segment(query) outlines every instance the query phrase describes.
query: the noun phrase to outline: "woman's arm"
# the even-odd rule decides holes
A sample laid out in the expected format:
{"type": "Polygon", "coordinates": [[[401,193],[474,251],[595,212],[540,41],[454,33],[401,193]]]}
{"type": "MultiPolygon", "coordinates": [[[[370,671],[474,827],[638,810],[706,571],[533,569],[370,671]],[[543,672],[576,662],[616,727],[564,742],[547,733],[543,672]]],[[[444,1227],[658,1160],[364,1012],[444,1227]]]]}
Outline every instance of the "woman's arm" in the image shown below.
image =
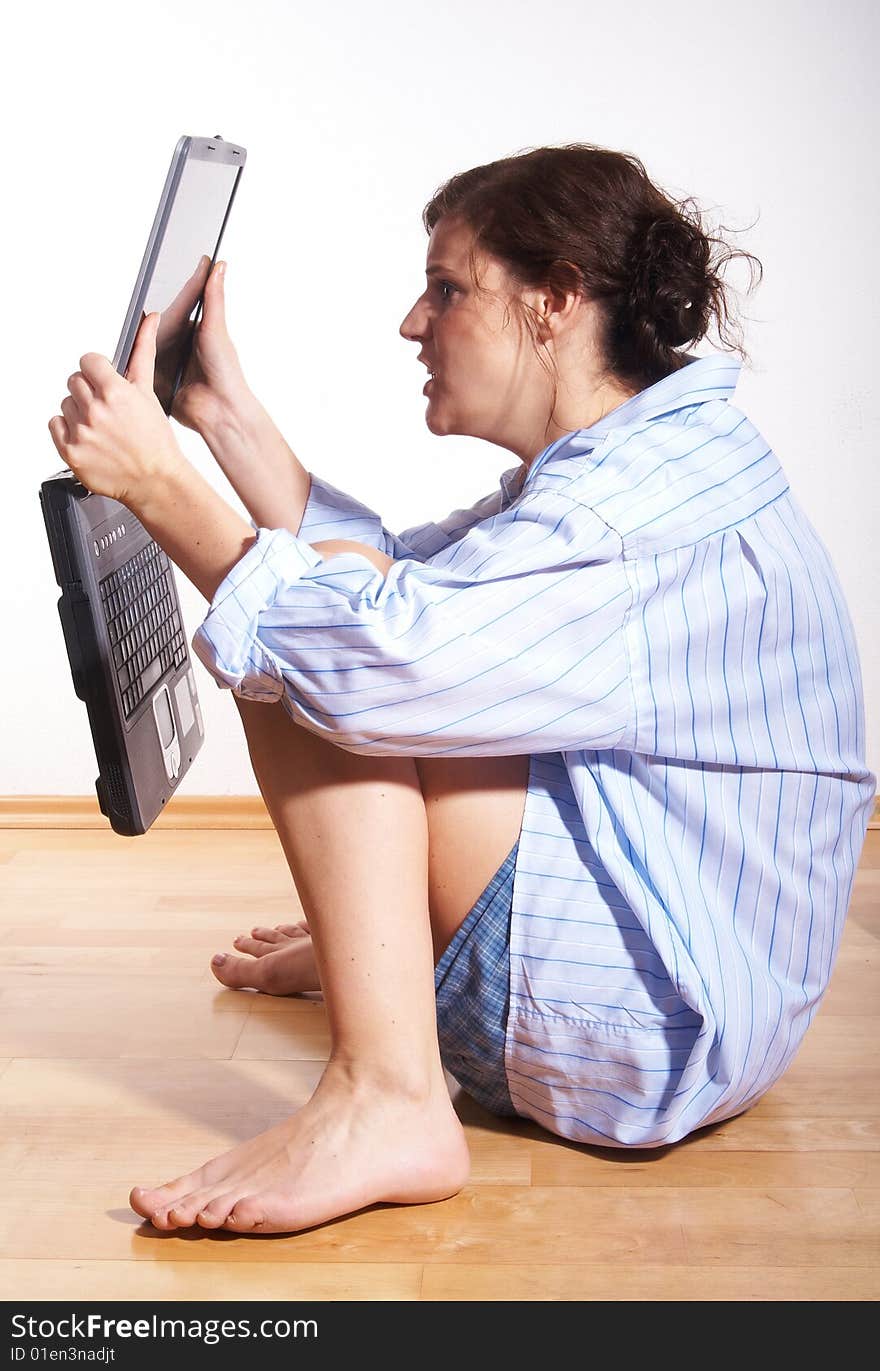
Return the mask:
{"type": "Polygon", "coordinates": [[[246,404],[199,431],[214,457],[254,521],[260,527],[285,528],[294,534],[298,533],[310,491],[310,474],[302,465],[256,397],[252,397],[246,404]]]}
{"type": "MultiPolygon", "coordinates": [[[[193,340],[193,350],[184,380],[174,397],[172,418],[201,435],[257,526],[285,528],[297,534],[309,494],[310,478],[250,388],[227,329],[225,309],[225,263],[216,263],[204,286],[204,311],[193,340]]],[[[145,380],[155,362],[153,350],[145,336],[143,371],[145,380]]]]}
{"type": "Polygon", "coordinates": [[[632,723],[632,694],[624,631],[632,594],[622,560],[620,537],[586,506],[550,490],[541,490],[485,521],[425,563],[405,556],[375,570],[365,549],[340,539],[310,545],[282,530],[264,530],[215,592],[208,615],[191,642],[195,651],[219,684],[255,700],[283,702],[295,722],[346,749],[383,756],[487,756],[616,746],[632,723]]]}
{"type": "MultiPolygon", "coordinates": [[[[68,379],[68,394],[48,426],[59,453],[87,488],[126,504],[158,543],[211,604],[221,583],[257,540],[257,534],[184,457],[154,391],[155,347],[159,313],[152,313],[137,336],[126,378],[122,378],[105,356],[93,352],[80,358],[81,369],[68,379]]],[[[267,414],[246,386],[240,387],[235,401],[214,408],[212,422],[188,423],[203,436],[258,526],[296,535],[310,496],[311,479],[267,414]]],[[[333,539],[310,543],[296,539],[300,567],[312,567],[339,553],[356,553],[385,575],[394,559],[360,541],[333,539]]]]}

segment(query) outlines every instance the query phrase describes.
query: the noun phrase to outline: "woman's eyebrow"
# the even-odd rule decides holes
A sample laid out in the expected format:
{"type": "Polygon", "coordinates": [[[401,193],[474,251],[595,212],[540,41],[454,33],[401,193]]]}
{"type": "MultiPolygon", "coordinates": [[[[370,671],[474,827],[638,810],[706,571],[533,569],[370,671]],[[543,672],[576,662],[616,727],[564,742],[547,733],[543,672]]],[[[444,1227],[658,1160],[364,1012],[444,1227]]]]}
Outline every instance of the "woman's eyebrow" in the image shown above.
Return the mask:
{"type": "Polygon", "coordinates": [[[441,274],[457,274],[456,269],[451,267],[446,266],[439,264],[432,264],[426,268],[425,275],[429,276],[441,274]]]}

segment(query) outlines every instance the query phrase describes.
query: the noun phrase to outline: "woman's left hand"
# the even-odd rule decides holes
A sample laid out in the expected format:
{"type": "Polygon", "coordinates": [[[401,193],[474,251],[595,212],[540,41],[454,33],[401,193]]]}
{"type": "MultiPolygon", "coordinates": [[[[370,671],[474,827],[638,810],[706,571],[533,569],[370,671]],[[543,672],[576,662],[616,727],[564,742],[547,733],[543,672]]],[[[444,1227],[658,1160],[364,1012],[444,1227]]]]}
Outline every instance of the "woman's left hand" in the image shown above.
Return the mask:
{"type": "Polygon", "coordinates": [[[60,402],[61,415],[54,415],[47,426],[58,451],[67,466],[91,493],[109,496],[136,511],[140,496],[171,467],[185,460],[176,441],[171,425],[154,391],[156,336],[160,314],[152,313],[141,322],[125,378],[120,374],[105,355],[90,352],[80,358],[80,370],[67,379],[69,394],[60,402]]]}

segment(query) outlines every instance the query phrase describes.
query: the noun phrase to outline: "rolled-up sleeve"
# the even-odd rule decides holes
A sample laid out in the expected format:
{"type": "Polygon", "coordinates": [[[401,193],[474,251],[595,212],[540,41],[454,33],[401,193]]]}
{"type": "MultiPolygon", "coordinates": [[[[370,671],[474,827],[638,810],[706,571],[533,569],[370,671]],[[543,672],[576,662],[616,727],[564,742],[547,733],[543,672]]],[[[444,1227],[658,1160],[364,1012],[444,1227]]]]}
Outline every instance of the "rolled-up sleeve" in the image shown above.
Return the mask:
{"type": "MultiPolygon", "coordinates": [[[[455,510],[443,520],[416,525],[397,535],[386,528],[378,514],[353,496],[335,487],[326,480],[310,472],[310,490],[298,532],[300,538],[310,543],[329,540],[353,540],[372,546],[394,558],[408,557],[423,561],[464,534],[469,528],[498,511],[502,502],[502,495],[511,489],[518,469],[512,468],[501,476],[501,487],[478,501],[474,506],[455,510]]],[[[260,526],[251,518],[251,526],[258,532],[260,526]]]]}
{"type": "MultiPolygon", "coordinates": [[[[465,529],[434,524],[417,549],[406,550],[413,530],[395,540],[400,551],[385,577],[359,554],[343,553],[322,560],[301,534],[259,528],[256,542],[223,581],[193,642],[194,651],[219,683],[250,699],[281,701],[298,724],[348,750],[383,755],[506,755],[616,745],[632,717],[623,627],[631,598],[619,538],[591,509],[551,490],[541,489],[465,529]],[[442,535],[447,545],[426,555],[425,547],[442,535]]],[[[394,546],[369,541],[394,555],[394,546]]]]}

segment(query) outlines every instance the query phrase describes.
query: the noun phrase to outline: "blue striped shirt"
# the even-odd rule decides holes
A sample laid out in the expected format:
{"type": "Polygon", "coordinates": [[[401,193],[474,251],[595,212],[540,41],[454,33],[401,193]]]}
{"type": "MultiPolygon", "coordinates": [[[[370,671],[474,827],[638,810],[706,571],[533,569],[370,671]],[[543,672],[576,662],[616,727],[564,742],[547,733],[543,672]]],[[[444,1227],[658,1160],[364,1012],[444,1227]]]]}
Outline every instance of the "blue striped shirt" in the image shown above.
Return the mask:
{"type": "Polygon", "coordinates": [[[192,646],[219,684],[257,700],[280,700],[298,724],[355,753],[415,756],[530,755],[529,781],[512,900],[510,995],[505,1054],[509,1091],[517,1110],[564,1137],[603,1145],[662,1145],[747,1108],[777,1079],[790,1062],[829,982],[877,782],[865,763],[864,710],[857,643],[830,553],[792,495],[780,463],[749,419],[730,403],[741,365],[718,354],[697,359],[625,402],[591,427],[564,435],[473,507],[393,535],[369,508],[315,476],[299,534],[266,529],[221,584],[192,646]],[[320,558],[309,543],[337,537],[360,540],[397,559],[385,578],[359,554],[320,558]]]}

